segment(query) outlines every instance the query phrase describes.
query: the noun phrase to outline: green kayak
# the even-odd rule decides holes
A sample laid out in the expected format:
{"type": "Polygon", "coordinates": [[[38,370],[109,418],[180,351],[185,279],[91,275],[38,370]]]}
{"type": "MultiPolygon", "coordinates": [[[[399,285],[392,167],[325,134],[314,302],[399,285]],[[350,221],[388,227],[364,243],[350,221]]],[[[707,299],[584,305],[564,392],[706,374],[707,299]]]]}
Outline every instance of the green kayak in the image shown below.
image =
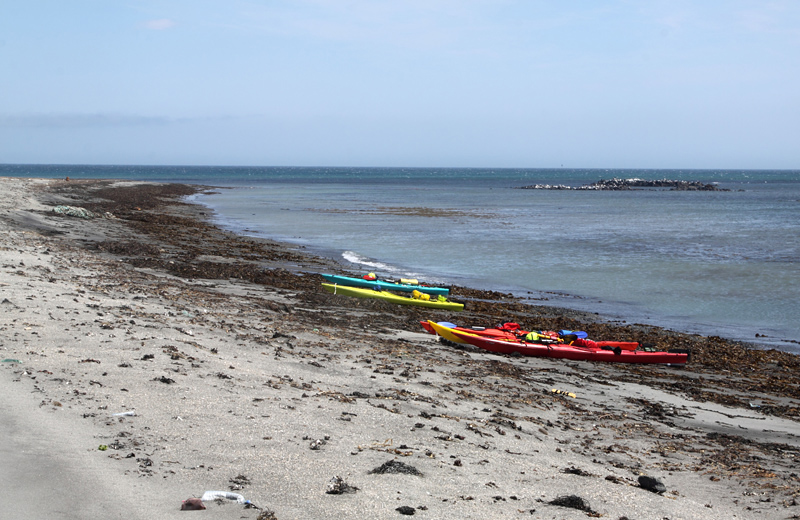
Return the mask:
{"type": "Polygon", "coordinates": [[[412,292],[416,290],[423,293],[435,295],[449,295],[449,288],[433,287],[424,285],[401,283],[379,280],[371,280],[335,275],[321,274],[327,281],[332,284],[372,289],[377,286],[384,290],[390,290],[404,292],[412,292]]]}

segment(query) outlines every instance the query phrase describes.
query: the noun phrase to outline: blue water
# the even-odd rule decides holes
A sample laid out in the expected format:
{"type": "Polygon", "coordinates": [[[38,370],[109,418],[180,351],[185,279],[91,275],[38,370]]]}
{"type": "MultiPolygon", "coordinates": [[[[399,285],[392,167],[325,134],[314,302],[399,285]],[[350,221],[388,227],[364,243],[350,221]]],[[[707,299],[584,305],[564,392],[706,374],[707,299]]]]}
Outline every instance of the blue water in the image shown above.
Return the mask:
{"type": "Polygon", "coordinates": [[[215,210],[221,225],[241,233],[293,242],[343,261],[354,270],[508,291],[541,303],[594,311],[610,318],[747,341],[797,352],[800,338],[800,171],[704,170],[333,168],[290,168],[0,165],[0,175],[43,177],[119,178],[212,184],[229,188],[195,199],[215,210]],[[539,183],[578,185],[615,177],[626,178],[698,180],[717,183],[730,192],[686,192],[641,190],[622,192],[517,190],[512,188],[539,183]]]}

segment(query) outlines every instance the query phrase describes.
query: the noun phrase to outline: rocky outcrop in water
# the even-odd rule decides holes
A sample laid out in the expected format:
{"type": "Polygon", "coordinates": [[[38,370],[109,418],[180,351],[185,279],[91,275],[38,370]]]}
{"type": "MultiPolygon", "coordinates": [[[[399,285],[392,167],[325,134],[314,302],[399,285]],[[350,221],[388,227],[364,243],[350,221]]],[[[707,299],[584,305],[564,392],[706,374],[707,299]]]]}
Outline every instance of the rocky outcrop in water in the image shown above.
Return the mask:
{"type": "Polygon", "coordinates": [[[616,178],[607,180],[602,179],[594,183],[578,186],[539,184],[519,187],[519,189],[576,190],[606,190],[617,191],[637,189],[667,189],[670,191],[729,191],[731,190],[721,188],[715,183],[706,183],[699,181],[689,181],[664,179],[658,180],[645,180],[636,178],[628,179],[619,179],[616,178]]]}

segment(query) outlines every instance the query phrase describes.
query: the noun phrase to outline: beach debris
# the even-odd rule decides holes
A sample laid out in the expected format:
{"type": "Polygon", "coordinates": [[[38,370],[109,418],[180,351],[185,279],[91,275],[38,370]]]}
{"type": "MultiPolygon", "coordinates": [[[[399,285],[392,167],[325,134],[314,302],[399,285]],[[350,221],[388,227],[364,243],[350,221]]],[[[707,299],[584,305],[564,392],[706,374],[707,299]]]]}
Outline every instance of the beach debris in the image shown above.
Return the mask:
{"type": "Polygon", "coordinates": [[[564,473],[568,474],[572,474],[580,476],[595,476],[595,475],[580,468],[574,467],[576,466],[570,466],[572,467],[565,468],[561,471],[564,473]]]}
{"type": "Polygon", "coordinates": [[[387,451],[385,448],[391,447],[393,443],[393,439],[389,438],[382,442],[375,441],[370,445],[365,447],[360,445],[357,448],[359,452],[365,449],[370,449],[378,451],[387,451]]]}
{"type": "Polygon", "coordinates": [[[256,520],[277,520],[277,517],[273,511],[268,509],[262,509],[258,516],[257,516],[256,520]]]}
{"type": "Polygon", "coordinates": [[[246,504],[249,502],[240,494],[224,491],[206,491],[200,499],[205,502],[215,501],[222,504],[225,501],[236,502],[242,504],[246,504]]]}
{"type": "Polygon", "coordinates": [[[370,474],[406,474],[418,476],[424,476],[421,472],[412,466],[396,460],[390,460],[368,472],[370,474]]]}
{"type": "Polygon", "coordinates": [[[408,506],[401,506],[395,509],[402,515],[414,515],[415,513],[415,508],[408,506]]]}
{"type": "Polygon", "coordinates": [[[152,476],[154,470],[150,469],[153,465],[153,461],[148,457],[143,457],[141,458],[137,458],[135,459],[138,464],[139,468],[139,472],[140,476],[152,476]]]}
{"type": "Polygon", "coordinates": [[[188,511],[197,510],[205,510],[206,508],[201,499],[193,497],[194,498],[189,498],[183,501],[182,502],[180,510],[184,511],[184,510],[188,511]]]}
{"type": "Polygon", "coordinates": [[[135,416],[136,414],[135,410],[132,410],[128,411],[111,414],[114,417],[135,416]]]}
{"type": "Polygon", "coordinates": [[[241,474],[228,480],[232,484],[228,487],[233,491],[240,490],[244,488],[245,486],[250,484],[250,479],[246,476],[241,474]]]}
{"type": "Polygon", "coordinates": [[[336,495],[348,493],[355,493],[359,488],[352,486],[345,482],[343,478],[337,475],[330,479],[327,486],[326,490],[326,494],[336,494],[336,495]]]}
{"type": "Polygon", "coordinates": [[[100,451],[104,451],[108,450],[108,445],[102,444],[98,446],[98,450],[100,451]]]}
{"type": "Polygon", "coordinates": [[[576,394],[574,393],[561,390],[555,388],[551,390],[551,393],[559,395],[562,395],[574,398],[576,398],[576,394]]]}
{"type": "Polygon", "coordinates": [[[52,212],[62,215],[86,219],[91,219],[100,217],[100,215],[81,207],[70,206],[64,205],[59,205],[54,208],[52,212]]]}
{"type": "Polygon", "coordinates": [[[21,362],[20,360],[11,358],[7,358],[2,360],[3,363],[15,363],[20,364],[21,362]]]}
{"type": "Polygon", "coordinates": [[[310,443],[310,446],[309,446],[311,450],[319,450],[326,444],[326,440],[324,439],[317,439],[310,443]]]}
{"type": "Polygon", "coordinates": [[[549,502],[550,505],[553,505],[581,510],[591,514],[595,513],[591,508],[586,500],[576,495],[564,495],[556,498],[549,502]]]}
{"type": "Polygon", "coordinates": [[[662,482],[655,478],[648,476],[642,475],[638,477],[638,482],[640,487],[649,491],[660,494],[666,492],[666,486],[662,482]]]}

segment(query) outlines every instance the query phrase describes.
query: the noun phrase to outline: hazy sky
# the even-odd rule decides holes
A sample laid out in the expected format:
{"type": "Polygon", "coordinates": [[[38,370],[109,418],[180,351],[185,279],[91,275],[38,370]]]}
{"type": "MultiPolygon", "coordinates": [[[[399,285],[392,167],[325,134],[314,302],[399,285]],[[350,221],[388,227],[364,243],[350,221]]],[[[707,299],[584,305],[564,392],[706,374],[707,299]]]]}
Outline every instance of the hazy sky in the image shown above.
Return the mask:
{"type": "Polygon", "coordinates": [[[800,168],[800,1],[408,0],[0,0],[0,163],[181,164],[254,165],[719,168],[800,168]]]}

